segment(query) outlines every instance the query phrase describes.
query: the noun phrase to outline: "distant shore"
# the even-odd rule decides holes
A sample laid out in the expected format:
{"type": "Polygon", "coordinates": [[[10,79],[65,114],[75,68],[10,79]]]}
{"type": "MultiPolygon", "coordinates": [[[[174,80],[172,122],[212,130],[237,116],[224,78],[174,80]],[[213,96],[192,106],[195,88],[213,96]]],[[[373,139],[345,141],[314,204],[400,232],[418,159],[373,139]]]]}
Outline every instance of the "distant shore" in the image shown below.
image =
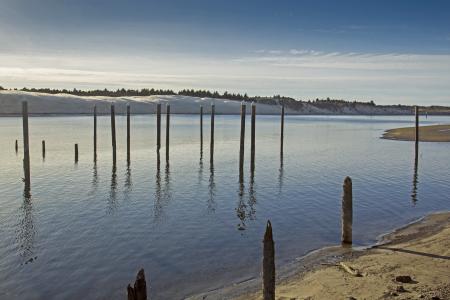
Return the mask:
{"type": "MultiPolygon", "coordinates": [[[[450,124],[445,125],[419,126],[419,141],[426,142],[450,142],[450,124]]],[[[408,127],[406,128],[398,128],[386,130],[382,137],[383,139],[387,139],[405,141],[415,141],[415,127],[408,127]]]]}
{"type": "MultiPolygon", "coordinates": [[[[283,270],[279,271],[277,276],[276,299],[408,299],[450,299],[450,283],[448,279],[450,267],[450,211],[430,215],[381,237],[376,245],[365,249],[351,249],[338,246],[328,247],[314,251],[295,262],[295,269],[283,270]],[[349,273],[342,268],[341,262],[358,272],[361,276],[355,276],[349,273]],[[396,276],[408,276],[413,280],[407,283],[396,281],[396,276]]],[[[218,299],[257,300],[262,299],[260,278],[254,278],[228,287],[194,296],[187,299],[218,299]]],[[[397,280],[410,281],[407,277],[397,280]]]]}

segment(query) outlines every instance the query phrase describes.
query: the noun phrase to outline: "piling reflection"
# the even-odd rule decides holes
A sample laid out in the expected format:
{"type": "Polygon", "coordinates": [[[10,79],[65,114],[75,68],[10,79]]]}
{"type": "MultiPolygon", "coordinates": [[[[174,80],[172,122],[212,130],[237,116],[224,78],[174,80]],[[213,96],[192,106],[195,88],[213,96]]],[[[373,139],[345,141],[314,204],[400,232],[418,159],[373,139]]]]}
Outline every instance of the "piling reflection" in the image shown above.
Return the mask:
{"type": "Polygon", "coordinates": [[[131,170],[130,164],[127,164],[127,167],[125,177],[125,181],[124,188],[125,186],[124,193],[126,198],[128,198],[130,193],[131,193],[133,184],[132,185],[131,170]]]}
{"type": "Polygon", "coordinates": [[[92,171],[92,180],[91,182],[94,189],[97,189],[98,183],[98,174],[97,165],[94,161],[94,163],[92,171]]]}
{"type": "Polygon", "coordinates": [[[418,183],[418,152],[419,154],[417,145],[416,144],[415,153],[414,163],[413,182],[411,196],[411,200],[413,205],[415,205],[417,203],[418,197],[417,199],[418,183]]]}
{"type": "Polygon", "coordinates": [[[244,197],[244,184],[240,179],[239,183],[238,200],[238,204],[236,210],[236,214],[239,220],[238,229],[239,230],[245,230],[246,228],[246,213],[247,205],[245,204],[244,197]]]}
{"type": "Polygon", "coordinates": [[[209,194],[207,206],[208,208],[208,212],[215,212],[216,208],[215,197],[216,190],[214,178],[214,166],[212,165],[210,165],[210,173],[208,186],[208,190],[209,194]]]}
{"type": "Polygon", "coordinates": [[[284,166],[283,153],[280,153],[280,165],[279,169],[278,180],[279,192],[281,192],[283,184],[284,172],[284,166]]]}
{"type": "Polygon", "coordinates": [[[117,165],[113,164],[112,171],[109,197],[108,202],[108,212],[111,213],[112,213],[116,210],[117,206],[117,173],[116,166],[117,165]]]}
{"type": "Polygon", "coordinates": [[[165,181],[161,182],[162,178],[159,160],[160,162],[159,152],[157,155],[157,170],[155,178],[155,191],[154,214],[154,220],[159,223],[163,218],[165,208],[172,199],[171,190],[170,164],[166,163],[165,169],[164,180],[165,181]]]}
{"type": "Polygon", "coordinates": [[[248,218],[251,220],[253,220],[256,214],[255,206],[256,202],[256,192],[255,185],[254,172],[252,172],[251,175],[249,185],[249,198],[248,207],[249,209],[248,214],[248,218]]]}
{"type": "Polygon", "coordinates": [[[24,264],[34,261],[37,258],[33,256],[34,245],[36,230],[34,226],[32,200],[31,195],[29,189],[24,189],[23,196],[23,202],[20,208],[19,221],[17,236],[17,241],[19,245],[19,255],[25,259],[24,264]]]}

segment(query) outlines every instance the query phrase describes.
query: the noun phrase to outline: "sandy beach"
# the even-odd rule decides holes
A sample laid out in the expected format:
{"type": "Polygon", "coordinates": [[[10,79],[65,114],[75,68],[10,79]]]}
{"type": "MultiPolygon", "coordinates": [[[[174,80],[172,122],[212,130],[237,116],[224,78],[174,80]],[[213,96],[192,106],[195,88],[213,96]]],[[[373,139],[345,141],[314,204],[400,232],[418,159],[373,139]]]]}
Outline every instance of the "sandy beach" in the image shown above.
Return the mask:
{"type": "MultiPolygon", "coordinates": [[[[426,142],[450,142],[450,124],[443,125],[419,126],[419,141],[426,142]]],[[[415,141],[415,127],[408,127],[406,128],[397,128],[388,130],[383,134],[382,138],[386,139],[406,141],[415,141]]]]}
{"type": "MultiPolygon", "coordinates": [[[[336,261],[318,263],[314,266],[278,282],[276,289],[276,299],[284,300],[303,299],[444,299],[450,299],[450,212],[429,215],[418,222],[407,226],[383,237],[376,246],[361,251],[351,250],[336,261]]],[[[241,295],[235,299],[262,299],[261,292],[241,295]]]]}

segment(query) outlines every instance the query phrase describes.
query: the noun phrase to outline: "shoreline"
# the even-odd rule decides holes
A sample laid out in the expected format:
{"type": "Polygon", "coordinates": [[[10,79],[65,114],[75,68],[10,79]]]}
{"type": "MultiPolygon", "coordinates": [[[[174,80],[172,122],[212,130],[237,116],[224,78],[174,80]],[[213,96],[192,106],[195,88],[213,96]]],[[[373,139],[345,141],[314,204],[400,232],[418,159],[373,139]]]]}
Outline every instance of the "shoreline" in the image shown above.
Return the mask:
{"type": "MultiPolygon", "coordinates": [[[[319,296],[313,294],[303,297],[293,296],[298,286],[310,283],[310,277],[318,276],[325,281],[330,277],[330,273],[337,272],[342,280],[349,280],[350,275],[336,266],[341,262],[352,265],[360,259],[372,256],[383,247],[390,246],[406,245],[420,242],[437,235],[450,233],[450,211],[432,213],[421,217],[393,230],[378,236],[375,243],[366,246],[350,247],[344,247],[337,245],[320,248],[309,252],[290,263],[277,269],[277,299],[323,299],[319,296]]],[[[205,299],[233,299],[242,300],[247,299],[251,300],[262,299],[261,288],[261,280],[259,276],[216,289],[185,298],[190,300],[205,299]]],[[[402,299],[395,290],[382,292],[397,294],[394,299],[402,299]]],[[[339,299],[346,299],[344,295],[333,295],[339,299]]],[[[443,293],[450,292],[450,285],[444,289],[443,293]]],[[[450,257],[446,262],[450,269],[450,257]]],[[[403,293],[410,297],[412,293],[403,293]]],[[[396,250],[392,253],[401,253],[396,250]]]]}
{"type": "MultiPolygon", "coordinates": [[[[444,124],[440,125],[419,126],[419,142],[450,142],[450,124],[444,124]]],[[[405,127],[399,128],[389,129],[385,131],[381,137],[381,139],[400,141],[415,141],[415,127],[405,127]]]]}

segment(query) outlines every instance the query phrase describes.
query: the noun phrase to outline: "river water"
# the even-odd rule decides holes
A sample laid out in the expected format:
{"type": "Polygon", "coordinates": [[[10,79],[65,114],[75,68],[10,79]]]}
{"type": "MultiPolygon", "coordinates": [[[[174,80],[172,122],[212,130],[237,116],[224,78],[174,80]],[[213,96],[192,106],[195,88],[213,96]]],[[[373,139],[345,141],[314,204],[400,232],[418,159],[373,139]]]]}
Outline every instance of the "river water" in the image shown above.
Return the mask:
{"type": "MultiPolygon", "coordinates": [[[[385,129],[413,126],[413,116],[368,117],[326,116],[286,116],[284,155],[280,157],[280,121],[278,116],[257,116],[256,141],[256,167],[254,177],[250,173],[250,124],[247,116],[246,152],[243,184],[239,183],[239,116],[216,116],[214,164],[209,163],[209,116],[204,116],[204,153],[200,154],[199,117],[195,115],[171,115],[170,164],[165,159],[165,129],[163,130],[160,166],[157,165],[155,115],[138,115],[131,118],[131,166],[126,163],[126,120],[124,116],[116,116],[118,155],[116,168],[112,163],[110,121],[108,116],[98,117],[98,162],[93,164],[92,117],[82,116],[30,117],[31,174],[31,197],[24,195],[22,163],[23,155],[21,118],[12,117],[0,118],[0,299],[125,299],[127,283],[133,282],[139,268],[145,268],[150,294],[156,299],[178,299],[256,276],[260,273],[262,239],[266,221],[270,219],[273,226],[278,266],[282,266],[311,250],[338,243],[340,238],[340,206],[343,181],[346,175],[353,179],[354,213],[354,241],[356,245],[370,244],[379,235],[428,213],[450,209],[450,143],[420,143],[418,165],[414,161],[414,143],[379,139],[385,129]],[[74,143],[79,143],[79,163],[74,163],[74,143]],[[41,156],[41,139],[46,141],[46,158],[41,156]],[[14,142],[19,139],[19,152],[15,153],[14,142]]],[[[450,118],[429,116],[422,124],[450,123],[450,118]]]]}

